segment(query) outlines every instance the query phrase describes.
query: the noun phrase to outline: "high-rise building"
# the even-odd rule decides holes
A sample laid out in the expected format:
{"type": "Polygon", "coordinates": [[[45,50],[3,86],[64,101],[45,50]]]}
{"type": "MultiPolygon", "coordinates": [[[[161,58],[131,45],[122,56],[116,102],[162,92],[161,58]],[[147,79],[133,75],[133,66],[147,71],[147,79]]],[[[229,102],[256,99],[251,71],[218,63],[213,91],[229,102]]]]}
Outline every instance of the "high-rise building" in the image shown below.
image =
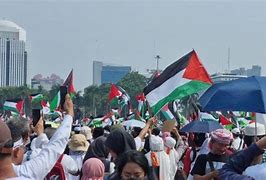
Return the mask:
{"type": "Polygon", "coordinates": [[[97,61],[93,61],[93,85],[100,85],[104,83],[116,83],[121,80],[124,76],[130,72],[131,72],[131,67],[129,66],[119,66],[109,65],[105,65],[101,62],[97,61]]]}
{"type": "Polygon", "coordinates": [[[25,49],[26,37],[26,32],[24,29],[13,22],[5,20],[0,20],[0,76],[0,87],[7,86],[21,86],[26,84],[27,78],[27,53],[25,49]]]}
{"type": "Polygon", "coordinates": [[[99,85],[97,86],[101,85],[101,75],[103,64],[102,62],[97,61],[93,61],[93,85],[99,85]]]}

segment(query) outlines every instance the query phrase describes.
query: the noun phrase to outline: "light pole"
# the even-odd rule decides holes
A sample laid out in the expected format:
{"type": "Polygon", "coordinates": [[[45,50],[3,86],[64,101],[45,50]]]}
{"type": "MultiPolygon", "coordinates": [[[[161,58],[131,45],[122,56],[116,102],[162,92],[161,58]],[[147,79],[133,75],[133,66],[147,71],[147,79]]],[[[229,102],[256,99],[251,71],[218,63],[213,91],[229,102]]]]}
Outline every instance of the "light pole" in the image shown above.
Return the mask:
{"type": "Polygon", "coordinates": [[[156,73],[159,73],[159,60],[162,58],[158,55],[155,56],[156,62],[156,73]]]}

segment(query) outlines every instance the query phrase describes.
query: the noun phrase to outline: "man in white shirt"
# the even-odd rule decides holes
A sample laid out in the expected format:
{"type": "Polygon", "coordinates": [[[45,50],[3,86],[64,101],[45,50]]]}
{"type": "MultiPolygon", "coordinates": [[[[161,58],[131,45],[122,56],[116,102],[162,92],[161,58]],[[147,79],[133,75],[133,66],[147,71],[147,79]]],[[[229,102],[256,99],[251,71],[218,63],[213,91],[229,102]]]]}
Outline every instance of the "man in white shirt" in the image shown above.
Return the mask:
{"type": "Polygon", "coordinates": [[[63,121],[61,125],[57,130],[49,142],[41,151],[36,157],[20,165],[15,165],[12,163],[19,164],[22,162],[24,152],[23,147],[23,143],[22,139],[15,142],[13,147],[10,131],[6,129],[2,122],[0,125],[1,132],[0,145],[0,178],[6,178],[4,179],[10,178],[19,177],[19,179],[43,179],[50,171],[60,156],[63,153],[68,141],[70,134],[73,120],[74,112],[73,107],[73,103],[69,95],[66,95],[66,98],[64,106],[67,114],[65,116],[63,121]],[[11,144],[7,144],[11,142],[11,144]]]}

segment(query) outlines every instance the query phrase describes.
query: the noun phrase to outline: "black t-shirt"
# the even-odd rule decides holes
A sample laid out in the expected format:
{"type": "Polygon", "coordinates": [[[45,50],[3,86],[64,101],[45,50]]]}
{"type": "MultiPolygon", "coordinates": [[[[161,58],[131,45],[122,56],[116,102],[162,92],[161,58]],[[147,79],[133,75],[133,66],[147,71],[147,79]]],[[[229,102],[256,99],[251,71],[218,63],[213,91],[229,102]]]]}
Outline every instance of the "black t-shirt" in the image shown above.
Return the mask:
{"type": "Polygon", "coordinates": [[[223,164],[227,162],[228,158],[228,155],[224,154],[225,155],[216,155],[210,152],[209,152],[207,156],[207,154],[202,154],[198,156],[196,160],[193,168],[191,172],[191,175],[196,175],[194,174],[200,175],[202,176],[206,174],[206,170],[208,172],[212,171],[211,170],[208,160],[208,155],[210,160],[211,162],[212,160],[215,169],[220,169],[223,165],[223,164]]]}

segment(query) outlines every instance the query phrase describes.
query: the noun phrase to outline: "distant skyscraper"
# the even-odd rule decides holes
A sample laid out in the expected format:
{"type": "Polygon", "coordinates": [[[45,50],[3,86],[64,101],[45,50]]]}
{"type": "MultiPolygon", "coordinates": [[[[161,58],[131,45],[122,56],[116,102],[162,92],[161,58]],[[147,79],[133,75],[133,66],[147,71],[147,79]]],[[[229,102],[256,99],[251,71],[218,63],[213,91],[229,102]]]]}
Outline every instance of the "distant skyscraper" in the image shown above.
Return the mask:
{"type": "Polygon", "coordinates": [[[1,87],[6,86],[19,86],[24,85],[26,84],[27,76],[27,52],[25,51],[26,35],[26,31],[22,28],[13,22],[5,20],[0,20],[0,76],[0,85],[1,87]]]}
{"type": "Polygon", "coordinates": [[[97,61],[93,61],[93,85],[99,85],[97,86],[101,85],[101,75],[103,64],[102,62],[97,61]]]}
{"type": "Polygon", "coordinates": [[[122,79],[127,73],[131,72],[131,67],[129,66],[121,66],[105,65],[101,62],[97,61],[93,61],[93,84],[96,85],[100,85],[104,83],[116,83],[122,79]]]}

